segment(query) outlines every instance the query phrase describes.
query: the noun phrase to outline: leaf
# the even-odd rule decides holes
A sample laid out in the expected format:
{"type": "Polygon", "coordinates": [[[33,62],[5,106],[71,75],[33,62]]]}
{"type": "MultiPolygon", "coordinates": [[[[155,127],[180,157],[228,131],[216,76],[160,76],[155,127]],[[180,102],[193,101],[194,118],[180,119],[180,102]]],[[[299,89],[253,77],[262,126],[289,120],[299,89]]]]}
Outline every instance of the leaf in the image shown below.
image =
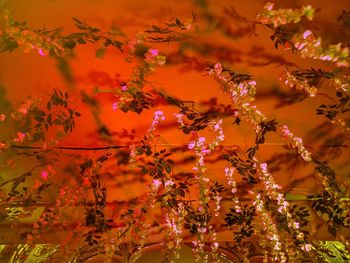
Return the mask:
{"type": "Polygon", "coordinates": [[[170,165],[174,165],[176,163],[171,159],[167,159],[167,161],[170,165]]]}
{"type": "Polygon", "coordinates": [[[89,28],[89,27],[86,23],[81,21],[78,19],[74,17],[72,19],[74,20],[76,27],[82,30],[90,29],[89,28]]]}
{"type": "Polygon", "coordinates": [[[159,26],[153,25],[152,26],[152,27],[155,31],[160,32],[161,30],[159,26]]]}
{"type": "Polygon", "coordinates": [[[37,121],[41,123],[45,121],[45,119],[39,116],[36,116],[33,118],[37,121]]]}
{"type": "Polygon", "coordinates": [[[8,36],[4,34],[2,35],[0,35],[0,51],[3,52],[7,52],[5,51],[11,52],[17,48],[19,47],[16,40],[11,37],[8,36]]]}
{"type": "Polygon", "coordinates": [[[176,19],[176,23],[179,27],[180,25],[181,27],[182,23],[177,17],[176,19]]]}
{"type": "Polygon", "coordinates": [[[106,48],[99,48],[101,49],[97,49],[95,53],[95,57],[99,58],[103,58],[106,52],[106,48]]]}
{"type": "Polygon", "coordinates": [[[44,140],[44,138],[45,138],[43,133],[40,131],[36,132],[33,136],[33,142],[36,142],[40,140],[44,140]]]}
{"type": "Polygon", "coordinates": [[[62,122],[58,119],[55,119],[53,122],[53,124],[58,125],[62,124],[60,123],[62,122]]]}
{"type": "Polygon", "coordinates": [[[64,47],[71,49],[72,49],[76,46],[76,42],[72,40],[71,40],[69,41],[68,41],[64,43],[64,47]]]}

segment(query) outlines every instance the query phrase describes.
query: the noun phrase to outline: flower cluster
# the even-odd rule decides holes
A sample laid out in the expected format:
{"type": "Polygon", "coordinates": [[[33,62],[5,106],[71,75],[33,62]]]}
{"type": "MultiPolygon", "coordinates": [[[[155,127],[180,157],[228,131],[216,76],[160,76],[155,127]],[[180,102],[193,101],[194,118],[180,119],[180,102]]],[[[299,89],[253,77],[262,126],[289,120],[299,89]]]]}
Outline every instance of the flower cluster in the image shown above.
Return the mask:
{"type": "Polygon", "coordinates": [[[278,189],[281,189],[282,187],[274,182],[272,175],[269,172],[267,168],[267,164],[265,163],[261,163],[260,166],[260,176],[266,190],[267,194],[271,199],[276,201],[278,206],[278,212],[284,215],[288,223],[288,227],[292,228],[297,234],[297,238],[298,240],[302,240],[304,239],[304,235],[300,230],[300,223],[296,221],[293,219],[293,215],[289,212],[289,202],[285,199],[283,194],[279,193],[278,189]]]}
{"type": "Polygon", "coordinates": [[[165,120],[165,117],[163,112],[159,110],[157,110],[156,112],[155,110],[154,117],[153,121],[151,125],[151,126],[148,131],[149,134],[153,134],[153,133],[158,125],[159,125],[160,122],[165,120]]]}
{"type": "Polygon", "coordinates": [[[349,135],[350,135],[350,126],[348,126],[347,122],[344,120],[340,118],[335,118],[331,120],[331,123],[337,126],[342,129],[349,135]]]}
{"type": "Polygon", "coordinates": [[[261,216],[260,218],[262,223],[264,232],[265,232],[265,236],[268,238],[271,243],[273,247],[274,255],[274,260],[280,262],[287,262],[287,258],[285,253],[283,250],[281,239],[278,233],[276,226],[269,215],[264,206],[264,202],[263,202],[261,194],[256,194],[255,199],[253,203],[256,208],[257,213],[261,216]]]}
{"type": "Polygon", "coordinates": [[[17,111],[11,113],[11,118],[17,120],[25,118],[31,110],[33,110],[38,103],[40,103],[40,99],[36,99],[28,98],[27,100],[22,102],[21,106],[19,107],[17,111]]]}
{"type": "Polygon", "coordinates": [[[117,101],[113,102],[112,109],[115,110],[120,109],[125,112],[131,110],[140,114],[144,108],[150,108],[153,106],[152,95],[143,91],[145,84],[147,75],[148,76],[154,71],[157,66],[164,66],[166,61],[166,57],[159,55],[159,51],[155,49],[149,49],[145,54],[145,58],[142,63],[139,64],[134,67],[131,79],[127,83],[123,83],[120,89],[115,89],[115,95],[117,101]]]}
{"type": "Polygon", "coordinates": [[[284,84],[299,91],[301,91],[307,93],[310,97],[314,97],[317,93],[318,89],[314,86],[310,86],[307,80],[298,80],[291,72],[287,71],[286,71],[281,75],[280,80],[284,82],[284,84]]]}
{"type": "Polygon", "coordinates": [[[162,182],[160,180],[156,179],[155,178],[152,182],[151,189],[152,190],[152,194],[156,195],[158,191],[158,190],[162,184],[162,182]]]}
{"type": "Polygon", "coordinates": [[[0,14],[4,24],[3,30],[2,34],[7,36],[8,39],[11,39],[15,42],[14,47],[22,47],[25,53],[35,50],[42,56],[47,56],[51,50],[55,55],[62,56],[64,51],[64,48],[61,42],[60,43],[53,33],[52,37],[45,30],[34,31],[30,29],[25,27],[25,23],[20,23],[15,21],[11,15],[7,5],[6,1],[0,1],[0,14]]]}
{"type": "MultiPolygon", "coordinates": [[[[188,149],[193,150],[194,150],[197,157],[196,167],[193,167],[193,170],[201,174],[205,173],[206,170],[204,162],[204,156],[208,154],[210,154],[211,151],[207,148],[206,143],[205,144],[206,140],[205,137],[198,136],[195,140],[190,141],[188,145],[188,149]]],[[[204,180],[207,182],[210,180],[208,179],[204,180]]]]}
{"type": "Polygon", "coordinates": [[[13,139],[13,142],[17,142],[20,143],[24,142],[24,141],[26,137],[26,133],[22,132],[17,132],[16,136],[17,134],[16,138],[13,139]]]}
{"type": "Polygon", "coordinates": [[[234,208],[237,213],[241,213],[242,212],[242,208],[240,204],[240,202],[237,196],[237,191],[236,182],[233,177],[233,174],[235,170],[233,167],[226,167],[224,170],[224,171],[228,184],[231,188],[231,192],[233,195],[234,208]]]}
{"type": "MultiPolygon", "coordinates": [[[[83,195],[86,190],[86,188],[82,187],[77,188],[76,186],[77,186],[76,182],[73,181],[72,183],[65,185],[60,188],[59,196],[56,200],[56,207],[70,207],[75,206],[78,202],[79,198],[83,195]]],[[[83,186],[85,186],[89,187],[90,183],[88,180],[84,180],[84,182],[83,186]]],[[[88,179],[86,176],[84,179],[88,179]]]]}
{"type": "MultiPolygon", "coordinates": [[[[219,122],[212,122],[210,125],[217,134],[217,135],[213,141],[207,146],[205,137],[200,136],[196,134],[194,134],[195,140],[190,141],[188,145],[189,150],[194,150],[195,154],[196,154],[197,160],[195,167],[192,169],[202,175],[205,173],[206,169],[204,162],[204,156],[210,154],[215,148],[217,146],[224,140],[224,136],[222,128],[221,129],[222,120],[217,121],[219,122]]],[[[205,184],[206,183],[210,180],[207,178],[203,178],[205,184]]]]}
{"type": "Polygon", "coordinates": [[[221,207],[220,205],[221,199],[222,201],[222,197],[217,191],[214,196],[215,203],[214,216],[217,217],[219,216],[219,212],[221,207]]]}
{"type": "Polygon", "coordinates": [[[294,136],[294,134],[290,132],[289,128],[285,125],[283,125],[280,129],[282,133],[282,137],[286,140],[293,149],[297,150],[297,151],[306,162],[308,162],[312,161],[312,157],[310,152],[304,146],[301,138],[294,136]]]}
{"type": "Polygon", "coordinates": [[[183,120],[184,114],[178,113],[174,113],[175,118],[176,116],[177,122],[179,125],[181,129],[184,125],[185,125],[183,120]]]}
{"type": "MultiPolygon", "coordinates": [[[[196,157],[196,164],[193,168],[194,171],[198,173],[196,178],[199,180],[200,189],[199,208],[200,211],[206,208],[206,206],[209,200],[208,197],[209,190],[207,186],[209,178],[204,175],[206,168],[204,162],[204,156],[209,154],[224,140],[224,136],[223,131],[221,127],[222,123],[222,120],[218,120],[220,121],[210,123],[210,126],[217,135],[215,139],[208,146],[206,143],[206,139],[194,133],[195,139],[189,142],[188,147],[190,150],[194,150],[196,157]]],[[[198,236],[197,240],[192,242],[194,246],[193,250],[195,257],[196,262],[208,262],[209,255],[205,253],[203,257],[202,257],[204,250],[205,239],[204,236],[208,229],[205,225],[200,225],[197,230],[198,236]]],[[[218,215],[220,208],[220,202],[222,198],[217,192],[215,195],[216,205],[215,212],[214,210],[215,215],[218,215]]],[[[216,255],[216,249],[212,250],[212,255],[216,255]]],[[[181,123],[182,117],[181,115],[178,119],[180,119],[179,123],[181,123]]],[[[214,236],[214,230],[211,231],[212,236],[214,236]]]]}
{"type": "Polygon", "coordinates": [[[17,45],[23,48],[24,52],[27,53],[33,50],[37,51],[39,55],[43,56],[47,56],[51,50],[55,55],[59,56],[63,56],[65,51],[64,47],[58,40],[53,37],[49,36],[46,34],[42,34],[29,29],[23,29],[19,27],[15,26],[8,26],[5,31],[8,36],[16,41],[17,45]]]}
{"type": "Polygon", "coordinates": [[[214,229],[213,226],[209,226],[208,229],[209,229],[209,233],[211,237],[211,254],[210,252],[211,257],[211,261],[210,262],[214,263],[218,263],[221,261],[218,258],[218,251],[219,243],[217,241],[217,234],[214,229]]]}
{"type": "Polygon", "coordinates": [[[140,45],[144,44],[145,40],[145,36],[141,33],[140,33],[136,35],[136,38],[129,40],[123,48],[123,51],[126,55],[125,61],[130,63],[135,54],[137,44],[138,45],[140,45]]]}
{"type": "MultiPolygon", "coordinates": [[[[258,132],[259,124],[266,120],[266,118],[262,112],[258,110],[256,106],[251,104],[251,101],[254,101],[255,89],[256,82],[249,80],[236,81],[232,81],[232,73],[222,67],[218,62],[214,67],[210,69],[209,74],[214,76],[222,83],[224,87],[229,88],[231,95],[232,101],[239,107],[239,111],[242,118],[251,123],[256,129],[258,132]]],[[[290,143],[292,147],[297,149],[299,154],[302,156],[305,161],[311,161],[311,155],[302,144],[302,140],[299,138],[294,136],[289,130],[286,125],[281,128],[283,137],[290,143]]],[[[236,78],[240,78],[237,75],[236,78]]]]}
{"type": "MultiPolygon", "coordinates": [[[[209,258],[207,253],[202,258],[202,255],[204,251],[204,243],[205,245],[204,237],[202,232],[199,232],[197,240],[192,241],[193,247],[192,249],[195,261],[196,262],[207,263],[209,258]]],[[[206,232],[206,228],[205,231],[203,232],[206,232]]]]}
{"type": "Polygon", "coordinates": [[[209,148],[210,150],[214,150],[224,139],[225,138],[222,127],[222,119],[218,120],[220,121],[214,122],[209,123],[209,125],[217,135],[214,140],[214,141],[209,144],[209,148]]]}
{"type": "Polygon", "coordinates": [[[209,75],[214,75],[224,86],[230,93],[234,103],[239,105],[250,102],[255,100],[254,96],[256,92],[256,83],[253,79],[251,81],[247,75],[244,79],[241,79],[239,75],[232,72],[228,69],[223,67],[220,63],[216,63],[209,71],[209,75]]]}
{"type": "Polygon", "coordinates": [[[306,6],[301,7],[303,8],[297,9],[282,9],[274,10],[274,4],[269,2],[264,6],[264,10],[257,15],[256,21],[263,24],[273,25],[274,29],[282,25],[283,25],[291,23],[299,23],[304,15],[308,20],[312,20],[315,12],[314,7],[313,9],[310,5],[306,6]]]}
{"type": "Polygon", "coordinates": [[[164,66],[166,61],[166,60],[165,56],[163,56],[159,55],[159,51],[156,49],[149,49],[148,52],[145,53],[145,62],[149,64],[149,66],[153,69],[154,66],[164,66]]]}
{"type": "Polygon", "coordinates": [[[343,91],[349,94],[350,94],[350,76],[343,76],[343,79],[337,78],[334,79],[334,85],[337,91],[343,91]]]}
{"type": "Polygon", "coordinates": [[[244,119],[245,119],[249,122],[255,127],[260,123],[267,119],[258,108],[250,103],[255,100],[256,87],[256,83],[254,80],[250,80],[248,76],[239,75],[234,73],[227,69],[222,67],[221,63],[216,63],[209,71],[209,75],[213,75],[223,86],[227,90],[230,92],[231,98],[234,104],[240,108],[240,113],[244,119]]]}
{"type": "Polygon", "coordinates": [[[177,209],[170,209],[166,216],[165,221],[166,219],[166,226],[168,230],[167,235],[169,239],[167,243],[167,249],[171,251],[173,258],[177,259],[180,258],[180,254],[182,238],[181,236],[182,234],[182,227],[184,223],[184,219],[186,212],[183,203],[179,203],[177,209]]]}
{"type": "Polygon", "coordinates": [[[319,59],[325,61],[329,61],[333,62],[338,66],[348,67],[350,65],[349,48],[347,47],[342,47],[341,43],[336,44],[332,44],[325,48],[322,47],[322,42],[320,37],[316,38],[314,34],[310,30],[306,30],[303,34],[296,34],[293,38],[293,42],[295,47],[300,53],[303,58],[308,58],[319,59]]]}

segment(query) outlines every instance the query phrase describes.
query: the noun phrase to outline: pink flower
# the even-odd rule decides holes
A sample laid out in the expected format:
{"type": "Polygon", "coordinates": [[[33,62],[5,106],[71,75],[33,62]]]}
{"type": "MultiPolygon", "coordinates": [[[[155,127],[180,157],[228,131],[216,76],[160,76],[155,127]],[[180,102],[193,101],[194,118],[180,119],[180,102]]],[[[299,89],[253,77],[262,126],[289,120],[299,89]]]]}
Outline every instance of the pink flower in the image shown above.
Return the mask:
{"type": "Polygon", "coordinates": [[[174,185],[174,182],[171,180],[169,180],[165,182],[165,187],[170,187],[174,185]]]}
{"type": "Polygon", "coordinates": [[[270,3],[270,2],[266,4],[264,8],[270,11],[273,10],[274,6],[274,3],[270,3]]]}
{"type": "Polygon", "coordinates": [[[265,163],[261,163],[260,166],[262,170],[266,170],[267,168],[267,164],[265,163]]]}
{"type": "Polygon", "coordinates": [[[159,51],[156,49],[149,49],[149,53],[154,57],[158,55],[159,55],[159,51]]]}
{"type": "Polygon", "coordinates": [[[118,103],[116,102],[115,101],[112,105],[113,112],[114,110],[115,112],[118,108],[118,103]]]}
{"type": "Polygon", "coordinates": [[[41,47],[40,49],[39,47],[38,52],[41,56],[46,56],[46,55],[43,49],[41,47]]]}
{"type": "Polygon", "coordinates": [[[17,132],[17,138],[16,138],[12,141],[22,143],[24,141],[25,137],[26,134],[22,132],[17,132]]]}
{"type": "Polygon", "coordinates": [[[196,142],[192,141],[188,144],[188,148],[191,150],[194,149],[195,145],[195,143],[196,142]]]}
{"type": "Polygon", "coordinates": [[[310,35],[312,35],[312,32],[310,30],[306,30],[303,34],[303,38],[305,39],[310,35]]]}
{"type": "Polygon", "coordinates": [[[47,180],[48,178],[48,172],[45,170],[44,169],[41,173],[41,177],[43,180],[47,180]]]}
{"type": "Polygon", "coordinates": [[[161,181],[157,179],[154,179],[152,183],[152,189],[154,192],[158,191],[159,188],[161,184],[161,181]]]}
{"type": "Polygon", "coordinates": [[[149,130],[148,131],[149,133],[153,133],[156,127],[160,122],[165,120],[165,117],[163,112],[159,110],[157,110],[154,114],[154,118],[151,126],[149,130]]]}
{"type": "Polygon", "coordinates": [[[0,122],[1,122],[5,121],[6,117],[6,115],[4,114],[0,114],[0,122]]]}

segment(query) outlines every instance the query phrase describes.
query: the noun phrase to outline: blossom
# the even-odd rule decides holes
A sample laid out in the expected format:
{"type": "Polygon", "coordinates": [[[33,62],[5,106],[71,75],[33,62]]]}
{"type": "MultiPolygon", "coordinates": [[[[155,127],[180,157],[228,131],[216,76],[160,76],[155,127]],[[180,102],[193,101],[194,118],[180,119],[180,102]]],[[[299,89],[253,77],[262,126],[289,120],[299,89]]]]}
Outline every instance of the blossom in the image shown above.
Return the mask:
{"type": "Polygon", "coordinates": [[[261,11],[257,16],[256,21],[265,24],[270,24],[274,26],[276,28],[282,25],[284,25],[290,23],[296,23],[300,22],[302,17],[305,16],[308,20],[312,20],[315,10],[309,5],[305,7],[305,6],[299,9],[282,9],[274,10],[274,4],[269,2],[264,6],[264,10],[261,11]]]}
{"type": "Polygon", "coordinates": [[[12,141],[22,143],[25,139],[26,134],[22,132],[17,132],[17,137],[12,141]]]}
{"type": "Polygon", "coordinates": [[[153,192],[157,192],[162,183],[161,182],[160,180],[156,179],[154,179],[152,183],[152,190],[153,192]]]}
{"type": "Polygon", "coordinates": [[[312,250],[313,246],[310,244],[303,244],[301,247],[303,250],[308,252],[312,250]]]}
{"type": "Polygon", "coordinates": [[[116,102],[115,101],[112,105],[113,112],[114,110],[115,112],[118,108],[118,103],[116,102]]]}
{"type": "Polygon", "coordinates": [[[41,56],[46,56],[47,52],[45,52],[41,47],[40,49],[39,47],[38,52],[41,56]]]}
{"type": "Polygon", "coordinates": [[[169,188],[173,186],[174,184],[175,183],[171,180],[167,180],[165,183],[165,188],[169,188]]]}
{"type": "Polygon", "coordinates": [[[29,98],[26,102],[22,103],[21,107],[18,110],[18,112],[22,114],[24,116],[25,116],[29,113],[28,112],[32,106],[33,105],[33,101],[30,99],[29,98]]]}
{"type": "Polygon", "coordinates": [[[153,57],[157,57],[155,56],[159,55],[159,51],[156,49],[149,49],[149,51],[148,51],[151,55],[153,57]]]}
{"type": "Polygon", "coordinates": [[[310,30],[306,30],[303,34],[303,38],[306,39],[311,35],[312,35],[312,32],[310,30]]]}
{"type": "Polygon", "coordinates": [[[285,140],[287,140],[292,148],[297,150],[297,151],[305,161],[309,162],[312,161],[311,153],[305,148],[303,144],[302,139],[295,136],[294,135],[294,134],[290,132],[289,128],[285,125],[284,124],[281,128],[282,135],[285,140]]]}
{"type": "Polygon", "coordinates": [[[307,93],[310,97],[314,97],[317,93],[318,89],[314,86],[310,86],[307,80],[302,80],[302,81],[296,78],[293,74],[293,72],[285,71],[284,74],[281,75],[280,80],[282,80],[283,81],[285,85],[289,86],[303,92],[307,93]]]}
{"type": "Polygon", "coordinates": [[[255,195],[255,198],[253,203],[256,209],[258,215],[260,215],[262,225],[263,225],[264,232],[266,232],[266,236],[272,244],[274,250],[275,260],[281,262],[286,262],[286,257],[284,252],[283,251],[282,246],[281,239],[278,233],[277,228],[275,224],[272,220],[271,217],[265,209],[263,200],[261,195],[260,193],[255,195]]]}
{"type": "Polygon", "coordinates": [[[124,85],[121,85],[121,90],[124,91],[128,90],[128,86],[126,84],[122,84],[124,85]]]}
{"type": "Polygon", "coordinates": [[[48,178],[48,172],[45,170],[44,169],[41,173],[41,177],[43,180],[47,180],[48,178]]]}
{"type": "Polygon", "coordinates": [[[163,66],[164,66],[166,59],[164,56],[159,55],[159,51],[155,49],[149,49],[148,52],[145,53],[145,62],[147,62],[150,67],[151,71],[152,70],[154,65],[163,66]]]}
{"type": "Polygon", "coordinates": [[[220,194],[219,193],[215,193],[214,200],[215,198],[216,206],[214,210],[214,216],[217,216],[215,217],[219,216],[219,211],[221,207],[220,204],[222,198],[220,194]]]}
{"type": "Polygon", "coordinates": [[[4,114],[0,114],[0,122],[4,122],[6,118],[6,115],[4,114]]]}
{"type": "Polygon", "coordinates": [[[229,186],[231,186],[231,193],[233,194],[233,198],[232,199],[234,203],[234,208],[237,213],[241,213],[242,210],[239,199],[238,198],[236,195],[237,190],[236,183],[233,177],[233,174],[235,170],[233,167],[226,167],[224,170],[225,176],[227,180],[229,186]]]}
{"type": "Polygon", "coordinates": [[[280,214],[284,215],[287,221],[289,227],[293,229],[294,230],[299,241],[303,241],[304,237],[304,235],[300,230],[300,224],[299,222],[294,220],[292,215],[289,211],[289,202],[285,199],[283,194],[278,192],[278,191],[281,187],[275,183],[272,176],[269,172],[267,168],[267,164],[265,163],[261,163],[260,166],[259,175],[260,173],[260,178],[264,184],[265,188],[267,194],[271,200],[275,200],[277,203],[277,210],[280,214]]]}
{"type": "Polygon", "coordinates": [[[247,79],[243,79],[238,81],[234,76],[239,75],[235,73],[226,68],[223,68],[220,63],[216,63],[209,71],[209,75],[214,75],[215,78],[223,85],[224,89],[230,93],[232,102],[238,107],[241,116],[249,122],[255,127],[260,123],[266,120],[266,118],[256,106],[251,104],[255,99],[256,87],[256,81],[250,80],[248,76],[247,79]]]}
{"type": "Polygon", "coordinates": [[[336,44],[332,44],[325,48],[322,47],[322,41],[320,37],[316,38],[310,30],[306,30],[303,34],[296,34],[292,39],[295,47],[303,58],[310,58],[334,62],[338,66],[342,66],[346,67],[350,65],[349,51],[349,47],[342,47],[341,43],[336,44]]]}
{"type": "Polygon", "coordinates": [[[160,122],[165,120],[165,117],[163,112],[159,110],[156,110],[154,114],[154,118],[150,128],[149,127],[148,133],[152,134],[154,131],[156,127],[160,122]]]}

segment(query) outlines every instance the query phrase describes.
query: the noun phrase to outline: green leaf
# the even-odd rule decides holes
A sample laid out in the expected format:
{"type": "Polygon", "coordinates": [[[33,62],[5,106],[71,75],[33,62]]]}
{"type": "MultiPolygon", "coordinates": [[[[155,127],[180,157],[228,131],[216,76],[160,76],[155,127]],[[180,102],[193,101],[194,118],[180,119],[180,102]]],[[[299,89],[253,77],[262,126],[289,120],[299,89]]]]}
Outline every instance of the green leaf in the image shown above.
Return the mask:
{"type": "Polygon", "coordinates": [[[106,52],[106,48],[101,48],[97,50],[96,49],[95,56],[98,58],[103,58],[106,52]]]}
{"type": "Polygon", "coordinates": [[[16,40],[6,35],[1,35],[0,38],[0,51],[3,52],[7,52],[5,51],[11,52],[15,49],[19,47],[16,40]]]}
{"type": "Polygon", "coordinates": [[[71,40],[69,41],[68,41],[64,43],[64,47],[71,49],[72,49],[76,46],[76,42],[72,40],[71,40]]]}

